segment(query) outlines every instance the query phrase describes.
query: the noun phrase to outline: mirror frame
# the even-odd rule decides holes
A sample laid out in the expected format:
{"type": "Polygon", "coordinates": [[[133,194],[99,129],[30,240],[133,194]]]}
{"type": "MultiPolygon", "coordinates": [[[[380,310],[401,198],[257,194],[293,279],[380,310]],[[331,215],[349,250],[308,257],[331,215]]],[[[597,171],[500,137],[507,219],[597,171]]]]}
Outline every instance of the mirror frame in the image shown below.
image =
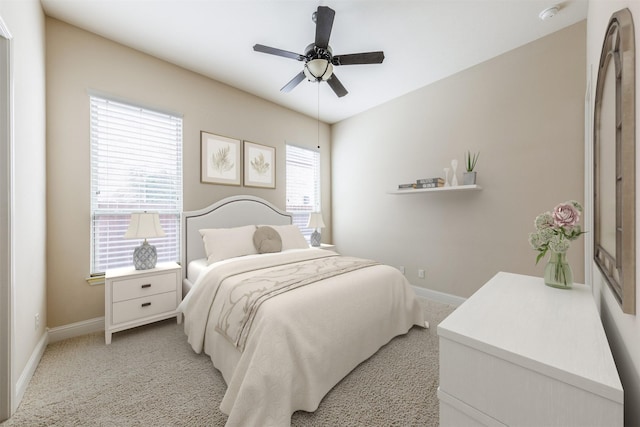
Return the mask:
{"type": "MultiPolygon", "coordinates": [[[[635,274],[635,128],[635,48],[633,20],[629,9],[623,9],[614,13],[609,22],[603,43],[598,70],[598,77],[595,95],[594,117],[594,261],[601,271],[624,313],[635,314],[636,285],[635,274]],[[601,142],[601,133],[608,134],[601,127],[601,117],[604,82],[612,60],[614,65],[616,90],[615,97],[615,231],[615,254],[609,253],[601,244],[600,234],[604,226],[600,212],[601,162],[600,156],[601,142]]],[[[608,133],[614,134],[610,128],[608,133]]]]}

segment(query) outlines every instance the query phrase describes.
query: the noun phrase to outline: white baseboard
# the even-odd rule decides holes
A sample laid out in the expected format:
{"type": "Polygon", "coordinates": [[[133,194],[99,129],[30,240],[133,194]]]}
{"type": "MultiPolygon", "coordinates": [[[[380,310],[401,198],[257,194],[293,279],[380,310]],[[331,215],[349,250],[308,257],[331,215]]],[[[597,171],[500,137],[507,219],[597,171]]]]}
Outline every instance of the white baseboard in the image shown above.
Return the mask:
{"type": "Polygon", "coordinates": [[[441,303],[446,304],[452,305],[457,307],[467,300],[466,298],[425,288],[412,285],[412,287],[417,296],[441,303]]]}
{"type": "Polygon", "coordinates": [[[49,329],[48,334],[48,343],[54,343],[66,339],[84,335],[95,332],[104,331],[104,325],[105,319],[103,317],[96,318],[87,320],[49,329]]]}
{"type": "Polygon", "coordinates": [[[46,331],[40,339],[37,344],[25,367],[17,381],[15,392],[15,398],[12,402],[13,406],[12,413],[16,411],[26,391],[28,385],[41,359],[48,344],[48,335],[46,331]]]}

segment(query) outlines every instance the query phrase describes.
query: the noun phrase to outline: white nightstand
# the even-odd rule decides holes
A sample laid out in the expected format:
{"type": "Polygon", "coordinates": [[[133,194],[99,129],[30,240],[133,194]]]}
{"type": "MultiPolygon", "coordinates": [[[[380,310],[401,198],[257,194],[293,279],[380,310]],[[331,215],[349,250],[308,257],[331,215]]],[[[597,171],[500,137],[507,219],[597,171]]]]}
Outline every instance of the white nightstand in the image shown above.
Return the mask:
{"type": "Polygon", "coordinates": [[[179,324],[182,320],[182,313],[175,311],[182,298],[181,275],[181,267],[175,263],[158,263],[155,269],[145,270],[135,270],[133,266],[124,268],[108,270],[105,276],[105,338],[106,344],[110,344],[113,333],[146,324],[169,318],[176,317],[179,324]]]}

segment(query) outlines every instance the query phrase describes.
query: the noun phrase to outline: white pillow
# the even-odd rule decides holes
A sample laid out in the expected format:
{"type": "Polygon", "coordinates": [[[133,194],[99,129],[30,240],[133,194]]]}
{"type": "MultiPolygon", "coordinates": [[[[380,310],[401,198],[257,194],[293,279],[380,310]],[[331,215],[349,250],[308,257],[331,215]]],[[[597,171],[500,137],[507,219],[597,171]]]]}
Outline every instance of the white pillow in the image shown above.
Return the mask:
{"type": "Polygon", "coordinates": [[[292,224],[290,225],[273,225],[269,226],[277,231],[281,238],[282,242],[282,250],[295,249],[308,249],[309,245],[300,231],[297,225],[292,224]]]}
{"type": "Polygon", "coordinates": [[[250,225],[241,227],[214,229],[201,229],[199,231],[202,236],[207,257],[207,264],[230,258],[253,254],[257,254],[253,241],[253,236],[256,229],[256,225],[250,225]]]}

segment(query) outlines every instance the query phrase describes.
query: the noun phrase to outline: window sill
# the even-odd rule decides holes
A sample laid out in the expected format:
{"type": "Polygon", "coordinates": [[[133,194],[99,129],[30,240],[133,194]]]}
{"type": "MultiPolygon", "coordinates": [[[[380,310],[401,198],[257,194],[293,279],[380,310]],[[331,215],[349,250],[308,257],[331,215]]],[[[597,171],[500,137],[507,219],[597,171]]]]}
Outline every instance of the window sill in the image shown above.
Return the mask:
{"type": "Polygon", "coordinates": [[[97,275],[92,275],[86,278],[87,283],[92,286],[99,285],[104,285],[105,281],[105,275],[103,274],[95,274],[97,275]]]}

